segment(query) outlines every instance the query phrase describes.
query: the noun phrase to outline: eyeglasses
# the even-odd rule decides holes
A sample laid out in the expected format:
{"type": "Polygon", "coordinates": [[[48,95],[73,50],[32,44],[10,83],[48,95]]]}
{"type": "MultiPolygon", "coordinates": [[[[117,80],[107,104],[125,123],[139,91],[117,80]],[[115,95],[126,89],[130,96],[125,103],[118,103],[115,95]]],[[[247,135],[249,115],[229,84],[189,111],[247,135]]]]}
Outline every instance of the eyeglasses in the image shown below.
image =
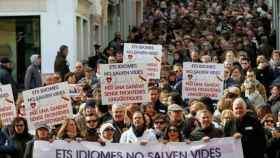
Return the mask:
{"type": "Polygon", "coordinates": [[[155,121],[154,124],[164,124],[166,122],[162,121],[155,121]]]}
{"type": "Polygon", "coordinates": [[[86,121],[86,123],[96,123],[98,121],[96,120],[90,120],[86,121]]]}
{"type": "Polygon", "coordinates": [[[19,127],[23,127],[25,125],[23,124],[17,124],[14,126],[19,127]]]}
{"type": "Polygon", "coordinates": [[[112,128],[107,128],[103,131],[114,131],[114,129],[112,128]]]}
{"type": "Polygon", "coordinates": [[[265,120],[266,123],[270,123],[268,122],[272,123],[275,121],[272,120],[265,120]]]}

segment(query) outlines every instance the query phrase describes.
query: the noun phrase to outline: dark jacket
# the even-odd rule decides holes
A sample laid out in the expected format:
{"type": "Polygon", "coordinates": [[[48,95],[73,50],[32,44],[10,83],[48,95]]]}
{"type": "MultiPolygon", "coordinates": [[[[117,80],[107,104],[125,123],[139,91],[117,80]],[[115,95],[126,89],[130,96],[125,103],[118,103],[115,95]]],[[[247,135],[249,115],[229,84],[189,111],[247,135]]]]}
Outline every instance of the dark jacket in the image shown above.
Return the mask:
{"type": "Polygon", "coordinates": [[[159,113],[163,114],[167,114],[167,106],[164,105],[158,100],[155,105],[154,107],[156,112],[159,113]]]}
{"type": "Polygon", "coordinates": [[[8,138],[1,130],[0,128],[0,158],[6,158],[8,154],[14,153],[16,150],[15,146],[12,144],[11,143],[8,139],[8,138]]]}
{"type": "Polygon", "coordinates": [[[98,141],[99,137],[99,135],[97,129],[95,128],[89,129],[91,128],[87,128],[85,134],[85,139],[86,141],[90,141],[94,142],[98,141]]]}
{"type": "Polygon", "coordinates": [[[106,113],[102,116],[98,118],[98,123],[97,127],[99,128],[103,123],[110,122],[112,121],[112,115],[108,112],[106,113]]]}
{"type": "Polygon", "coordinates": [[[118,143],[120,139],[122,133],[125,131],[129,128],[129,125],[128,125],[124,123],[117,123],[113,121],[113,126],[115,130],[113,136],[113,142],[117,142],[118,143]]]}
{"type": "Polygon", "coordinates": [[[258,119],[256,114],[252,112],[248,112],[241,118],[243,119],[235,119],[227,123],[226,124],[224,130],[225,136],[230,137],[228,136],[233,136],[233,134],[237,132],[241,134],[242,135],[241,140],[243,149],[244,157],[245,158],[264,158],[264,156],[266,145],[266,141],[265,132],[263,127],[258,119]]]}
{"type": "Polygon", "coordinates": [[[33,137],[33,136],[27,133],[28,134],[16,134],[13,136],[11,138],[12,143],[15,144],[16,148],[16,152],[14,154],[13,152],[12,158],[23,158],[25,151],[26,147],[26,143],[34,138],[33,137]]]}
{"type": "Polygon", "coordinates": [[[280,110],[280,96],[276,96],[278,97],[275,97],[267,101],[268,105],[270,106],[272,113],[274,117],[277,117],[278,113],[280,110]]]}
{"type": "Polygon", "coordinates": [[[14,98],[16,101],[17,97],[17,86],[16,82],[13,78],[11,72],[11,70],[7,69],[5,66],[1,65],[0,66],[0,80],[1,84],[11,84],[11,85],[13,92],[14,98]]]}
{"type": "Polygon", "coordinates": [[[34,144],[34,140],[35,139],[31,140],[26,143],[26,147],[25,151],[24,156],[23,158],[33,158],[33,152],[34,144]]]}
{"type": "Polygon", "coordinates": [[[25,74],[24,85],[26,90],[35,88],[43,86],[42,85],[42,80],[39,66],[35,65],[36,64],[31,64],[27,69],[25,74]]]}
{"type": "Polygon", "coordinates": [[[62,53],[58,52],[58,53],[55,60],[54,69],[55,72],[60,74],[62,78],[63,80],[64,78],[64,76],[69,72],[70,72],[69,66],[67,62],[66,58],[62,53]]]}
{"type": "Polygon", "coordinates": [[[198,141],[202,139],[203,137],[207,136],[211,138],[219,138],[223,137],[224,133],[223,135],[223,130],[218,128],[215,128],[214,125],[211,125],[211,126],[207,128],[203,128],[199,127],[197,128],[191,133],[190,138],[193,141],[198,141]]]}

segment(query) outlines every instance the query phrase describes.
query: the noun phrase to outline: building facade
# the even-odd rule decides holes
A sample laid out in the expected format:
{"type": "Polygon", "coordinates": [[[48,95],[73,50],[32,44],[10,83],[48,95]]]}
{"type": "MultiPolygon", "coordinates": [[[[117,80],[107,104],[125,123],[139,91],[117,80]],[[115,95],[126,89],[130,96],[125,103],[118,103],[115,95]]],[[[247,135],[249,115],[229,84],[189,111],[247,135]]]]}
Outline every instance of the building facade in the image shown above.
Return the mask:
{"type": "Polygon", "coordinates": [[[73,70],[76,61],[85,59],[94,54],[93,44],[99,44],[105,47],[114,36],[114,32],[121,32],[125,40],[127,36],[130,28],[142,22],[143,0],[0,0],[0,56],[8,56],[13,61],[15,70],[14,75],[18,81],[23,80],[26,67],[30,64],[29,57],[33,54],[40,54],[42,57],[42,73],[52,73],[54,68],[54,63],[55,57],[60,46],[64,44],[69,47],[69,54],[67,59],[70,64],[70,68],[73,70]]]}

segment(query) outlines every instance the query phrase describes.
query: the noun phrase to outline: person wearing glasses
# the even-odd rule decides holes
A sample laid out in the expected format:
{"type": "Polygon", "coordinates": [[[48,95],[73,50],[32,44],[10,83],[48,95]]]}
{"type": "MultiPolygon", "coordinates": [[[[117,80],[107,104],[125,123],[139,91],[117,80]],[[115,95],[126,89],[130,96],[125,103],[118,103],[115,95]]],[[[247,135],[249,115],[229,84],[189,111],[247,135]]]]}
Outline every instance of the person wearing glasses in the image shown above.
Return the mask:
{"type": "Polygon", "coordinates": [[[182,133],[174,126],[170,125],[172,126],[167,127],[166,134],[165,132],[164,140],[162,141],[164,144],[169,143],[179,142],[183,142],[184,141],[182,133]]]}
{"type": "Polygon", "coordinates": [[[26,143],[33,139],[33,137],[29,132],[28,134],[28,129],[27,120],[24,118],[20,117],[16,117],[12,122],[13,134],[11,138],[11,141],[14,145],[15,143],[16,151],[10,156],[13,158],[23,158],[25,151],[26,147],[26,143]]]}
{"type": "Polygon", "coordinates": [[[97,118],[98,118],[96,114],[93,114],[89,116],[86,116],[85,120],[86,122],[85,140],[90,141],[94,141],[92,142],[98,141],[99,137],[97,127],[97,118]]]}
{"type": "Polygon", "coordinates": [[[103,124],[102,124],[99,130],[100,134],[100,137],[101,141],[105,142],[106,143],[114,143],[113,136],[115,130],[112,124],[110,123],[105,123],[103,124]]]}
{"type": "Polygon", "coordinates": [[[168,116],[161,114],[157,114],[154,118],[153,126],[156,137],[159,141],[162,140],[163,140],[164,135],[166,132],[168,124],[169,123],[167,117],[168,119],[168,116]]]}

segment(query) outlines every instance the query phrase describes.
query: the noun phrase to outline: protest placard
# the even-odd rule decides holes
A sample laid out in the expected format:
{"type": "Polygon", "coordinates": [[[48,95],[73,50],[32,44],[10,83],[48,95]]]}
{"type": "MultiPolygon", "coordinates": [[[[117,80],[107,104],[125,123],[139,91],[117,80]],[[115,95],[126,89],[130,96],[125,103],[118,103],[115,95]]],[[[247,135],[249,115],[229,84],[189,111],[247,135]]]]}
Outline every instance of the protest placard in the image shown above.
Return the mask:
{"type": "Polygon", "coordinates": [[[146,71],[147,69],[147,77],[153,79],[160,79],[161,62],[162,58],[162,46],[160,45],[140,44],[129,43],[125,43],[124,46],[124,51],[123,62],[126,63],[142,63],[147,64],[146,71]]]}
{"type": "Polygon", "coordinates": [[[57,84],[56,84],[43,87],[29,90],[23,92],[24,102],[26,109],[26,117],[29,125],[32,130],[37,124],[43,124],[54,125],[62,123],[66,118],[71,117],[72,117],[73,113],[72,111],[71,100],[69,96],[69,85],[65,82],[57,84]]]}
{"type": "Polygon", "coordinates": [[[75,142],[68,143],[62,140],[54,141],[50,146],[48,141],[36,141],[34,146],[34,150],[33,157],[36,158],[102,158],[243,158],[243,154],[242,147],[240,138],[237,140],[228,136],[227,138],[212,139],[209,143],[197,142],[193,142],[192,144],[180,143],[170,143],[166,144],[156,143],[149,143],[145,146],[138,144],[126,144],[110,143],[106,143],[106,146],[101,146],[100,144],[92,142],[83,142],[79,143],[75,142]]]}
{"type": "Polygon", "coordinates": [[[199,98],[205,96],[218,100],[223,94],[223,83],[224,66],[223,64],[205,63],[195,63],[187,62],[183,64],[183,71],[182,92],[182,97],[185,98],[199,98]]]}
{"type": "Polygon", "coordinates": [[[10,84],[6,85],[1,85],[0,88],[0,117],[4,125],[7,125],[11,123],[14,117],[16,117],[16,111],[14,99],[11,86],[10,84]]]}
{"type": "Polygon", "coordinates": [[[136,64],[111,64],[101,65],[100,69],[101,79],[101,84],[102,104],[104,105],[108,104],[121,103],[127,104],[128,103],[137,103],[148,102],[148,85],[145,70],[145,65],[134,63],[136,64]]]}
{"type": "Polygon", "coordinates": [[[79,96],[82,90],[82,85],[80,84],[69,84],[69,96],[73,97],[78,96],[79,96]]]}

